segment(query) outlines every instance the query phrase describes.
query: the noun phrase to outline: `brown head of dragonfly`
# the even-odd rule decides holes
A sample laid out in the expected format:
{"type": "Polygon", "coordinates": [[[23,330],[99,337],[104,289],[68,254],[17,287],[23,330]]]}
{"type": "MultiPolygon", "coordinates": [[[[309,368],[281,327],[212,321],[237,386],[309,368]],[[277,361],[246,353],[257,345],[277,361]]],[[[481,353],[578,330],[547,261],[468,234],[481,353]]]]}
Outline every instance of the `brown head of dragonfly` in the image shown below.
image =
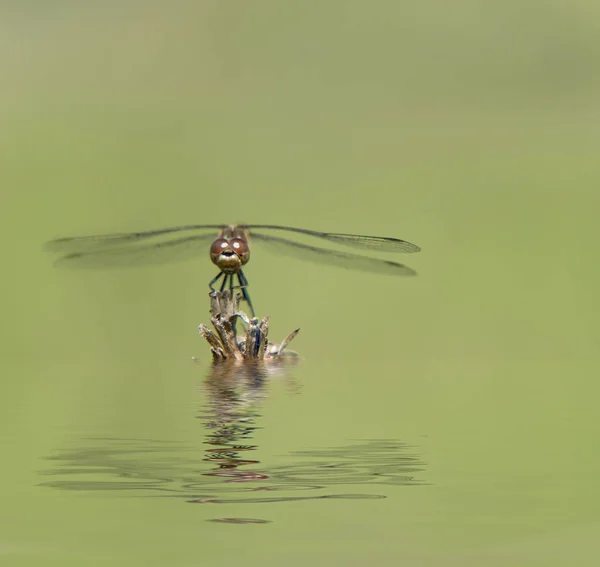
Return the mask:
{"type": "Polygon", "coordinates": [[[248,232],[244,229],[239,227],[228,227],[221,230],[219,236],[212,244],[210,248],[210,257],[213,263],[225,274],[237,274],[241,269],[249,260],[250,256],[250,252],[248,232]]]}
{"type": "Polygon", "coordinates": [[[250,258],[249,233],[245,228],[237,226],[228,226],[220,231],[219,237],[213,242],[210,248],[210,256],[211,260],[220,270],[219,274],[209,283],[210,288],[214,290],[214,285],[222,276],[223,279],[220,290],[223,291],[229,284],[229,289],[233,292],[234,288],[239,288],[250,309],[253,317],[255,315],[253,306],[247,290],[248,282],[242,270],[242,266],[246,264],[250,258]],[[235,285],[234,277],[237,277],[238,285],[235,285]]]}

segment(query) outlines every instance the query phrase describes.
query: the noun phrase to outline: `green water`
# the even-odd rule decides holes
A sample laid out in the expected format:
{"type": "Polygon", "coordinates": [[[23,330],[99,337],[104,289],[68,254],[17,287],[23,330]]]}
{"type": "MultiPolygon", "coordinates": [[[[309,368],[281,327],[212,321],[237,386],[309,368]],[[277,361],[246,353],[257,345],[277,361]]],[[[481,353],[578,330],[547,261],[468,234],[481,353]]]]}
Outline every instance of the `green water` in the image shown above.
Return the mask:
{"type": "Polygon", "coordinates": [[[596,566],[600,513],[597,400],[599,395],[598,261],[600,193],[600,11],[595,3],[473,2],[265,2],[5,3],[1,19],[0,160],[3,265],[0,510],[0,564],[7,565],[227,566],[231,565],[596,566]],[[57,270],[42,244],[54,237],[151,229],[189,223],[224,223],[241,221],[400,237],[422,246],[421,254],[391,257],[419,271],[416,279],[377,275],[312,264],[256,246],[246,271],[258,315],[270,314],[274,341],[301,327],[293,346],[303,359],[286,373],[268,377],[262,386],[223,392],[210,378],[210,352],[197,333],[198,323],[209,323],[207,283],[217,273],[203,250],[196,261],[124,270],[57,270]],[[219,456],[212,445],[219,409],[236,413],[228,439],[241,447],[219,456]],[[214,472],[232,458],[253,461],[230,470],[246,472],[234,479],[214,472]]]}

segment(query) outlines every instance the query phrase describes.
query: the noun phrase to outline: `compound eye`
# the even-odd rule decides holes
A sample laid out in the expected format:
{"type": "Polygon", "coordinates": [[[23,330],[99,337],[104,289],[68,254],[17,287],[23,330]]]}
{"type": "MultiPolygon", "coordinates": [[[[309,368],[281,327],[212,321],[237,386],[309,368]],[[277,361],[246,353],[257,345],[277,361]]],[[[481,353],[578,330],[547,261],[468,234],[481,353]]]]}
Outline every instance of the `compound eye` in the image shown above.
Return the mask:
{"type": "Polygon", "coordinates": [[[210,254],[211,260],[215,263],[223,251],[229,248],[229,242],[225,239],[222,238],[215,240],[212,244],[210,248],[210,254]]]}
{"type": "Polygon", "coordinates": [[[247,242],[243,239],[238,238],[234,238],[229,241],[229,245],[239,257],[244,265],[249,259],[250,254],[250,250],[247,242]]]}

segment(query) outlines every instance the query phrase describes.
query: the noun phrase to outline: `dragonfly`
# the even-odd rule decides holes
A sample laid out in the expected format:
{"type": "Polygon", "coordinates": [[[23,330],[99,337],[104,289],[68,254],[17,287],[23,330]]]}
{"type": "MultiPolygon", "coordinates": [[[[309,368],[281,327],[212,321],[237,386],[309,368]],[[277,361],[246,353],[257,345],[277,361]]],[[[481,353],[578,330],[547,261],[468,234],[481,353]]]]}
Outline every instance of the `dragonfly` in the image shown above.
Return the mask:
{"type": "Polygon", "coordinates": [[[59,238],[46,243],[46,247],[50,252],[62,254],[55,264],[60,267],[119,267],[163,263],[198,257],[201,249],[210,243],[208,249],[210,258],[220,271],[209,283],[211,291],[215,291],[216,284],[220,282],[220,291],[239,289],[251,312],[255,316],[254,308],[248,292],[248,281],[243,269],[250,259],[251,243],[257,242],[278,248],[288,254],[334,266],[402,276],[416,275],[415,271],[403,264],[388,260],[326,248],[298,241],[298,237],[304,237],[329,244],[340,245],[368,251],[413,253],[421,251],[419,247],[407,241],[396,238],[315,231],[287,226],[251,224],[228,225],[220,224],[188,225],[138,232],[59,238]]]}

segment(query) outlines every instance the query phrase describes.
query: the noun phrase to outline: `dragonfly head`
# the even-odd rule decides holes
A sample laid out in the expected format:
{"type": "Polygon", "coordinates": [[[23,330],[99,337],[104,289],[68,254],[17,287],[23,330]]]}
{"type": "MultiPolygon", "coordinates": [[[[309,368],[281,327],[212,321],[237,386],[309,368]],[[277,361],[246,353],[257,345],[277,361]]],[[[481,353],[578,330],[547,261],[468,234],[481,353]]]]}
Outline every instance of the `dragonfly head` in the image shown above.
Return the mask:
{"type": "Polygon", "coordinates": [[[220,268],[223,273],[230,274],[237,273],[244,264],[248,262],[250,255],[250,250],[247,241],[241,238],[233,238],[229,239],[219,238],[211,244],[210,255],[212,262],[220,268]]]}

